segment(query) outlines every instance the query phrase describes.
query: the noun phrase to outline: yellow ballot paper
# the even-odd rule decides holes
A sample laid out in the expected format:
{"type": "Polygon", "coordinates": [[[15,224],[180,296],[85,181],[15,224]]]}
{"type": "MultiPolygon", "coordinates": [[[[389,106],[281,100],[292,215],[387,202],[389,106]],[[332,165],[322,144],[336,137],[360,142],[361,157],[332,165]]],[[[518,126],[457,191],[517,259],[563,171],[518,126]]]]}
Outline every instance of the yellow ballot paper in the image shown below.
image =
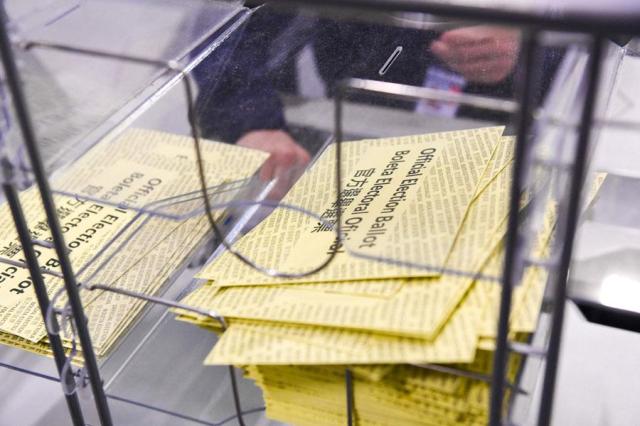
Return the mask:
{"type": "Polygon", "coordinates": [[[205,364],[361,364],[411,362],[415,363],[440,362],[469,362],[473,359],[478,336],[474,331],[473,325],[479,319],[479,311],[471,308],[456,312],[434,341],[366,332],[349,331],[344,329],[293,325],[287,324],[249,323],[232,324],[225,332],[205,361],[205,364]]]}
{"type": "MultiPolygon", "coordinates": [[[[439,275],[466,210],[502,132],[498,127],[406,137],[342,143],[345,174],[340,206],[343,220],[344,247],[336,241],[336,235],[314,218],[279,208],[235,245],[237,250],[260,265],[289,272],[307,271],[316,267],[334,252],[336,256],[327,268],[304,278],[304,282],[321,282],[439,275]],[[351,251],[371,256],[391,258],[404,264],[373,261],[350,255],[351,251]],[[423,268],[407,267],[412,262],[418,262],[423,268]]],[[[282,201],[304,208],[330,221],[336,219],[335,156],[331,145],[282,201]]],[[[269,277],[248,267],[227,252],[204,268],[198,277],[215,281],[218,286],[254,285],[297,282],[301,280],[269,277]]]]}
{"type": "MultiPolygon", "coordinates": [[[[400,365],[392,369],[382,369],[376,364],[375,374],[367,374],[367,369],[358,371],[353,364],[378,353],[376,341],[344,338],[344,331],[338,330],[314,331],[286,330],[282,327],[269,327],[269,323],[262,323],[261,328],[251,324],[244,325],[245,332],[252,328],[261,333],[244,337],[244,343],[258,340],[262,352],[238,347],[240,343],[221,349],[247,353],[259,361],[245,369],[247,376],[253,379],[264,391],[268,417],[295,424],[341,424],[345,419],[345,391],[344,370],[349,367],[354,373],[355,415],[359,422],[370,424],[386,424],[390,422],[404,424],[486,424],[489,393],[489,383],[465,376],[468,372],[488,377],[492,365],[491,352],[494,343],[490,340],[481,339],[473,343],[474,351],[472,357],[457,363],[452,351],[440,353],[452,362],[459,375],[438,372],[407,365],[400,365]],[[279,366],[262,363],[261,359],[306,359],[310,356],[315,357],[318,365],[308,365],[303,361],[294,366],[279,366]],[[347,361],[350,354],[359,361],[347,361]],[[325,365],[330,364],[341,364],[334,367],[325,365]]],[[[484,307],[486,300],[476,284],[457,311],[477,312],[484,307]]],[[[545,218],[546,222],[534,251],[548,245],[555,218],[555,210],[552,204],[545,218]]],[[[520,361],[519,357],[511,355],[506,375],[509,381],[515,380],[520,361]]],[[[503,254],[497,249],[484,268],[491,268],[503,254]]],[[[396,354],[397,359],[410,358],[414,353],[406,348],[396,354]]],[[[400,345],[398,341],[387,344],[384,350],[390,355],[400,345]]],[[[466,325],[466,332],[477,328],[477,322],[466,325]]],[[[459,338],[451,346],[462,347],[459,338]]],[[[214,348],[207,361],[217,356],[214,348]]],[[[373,339],[389,339],[388,336],[380,335],[373,339]]],[[[422,348],[425,354],[429,343],[423,343],[422,348]]]]}
{"type": "MultiPolygon", "coordinates": [[[[460,376],[455,376],[414,366],[398,366],[380,377],[370,378],[354,373],[353,400],[354,415],[356,424],[387,425],[391,424],[416,425],[447,425],[452,424],[479,425],[487,423],[489,384],[460,376]]],[[[246,375],[264,389],[268,418],[298,425],[337,425],[346,424],[345,371],[349,366],[258,366],[246,368],[246,375]]],[[[467,367],[475,373],[488,374],[487,366],[492,362],[490,354],[480,353],[478,359],[484,361],[467,367]]],[[[519,357],[510,358],[509,378],[513,379],[515,368],[519,363],[519,357]]]]}
{"type": "MultiPolygon", "coordinates": [[[[404,338],[373,332],[357,332],[341,328],[319,327],[263,322],[243,322],[231,324],[204,363],[217,364],[317,364],[424,363],[467,363],[473,361],[477,347],[479,334],[484,326],[480,315],[488,309],[497,312],[499,299],[487,297],[487,291],[492,295],[495,288],[499,293],[499,284],[489,281],[477,281],[434,340],[404,338]]],[[[525,269],[522,285],[516,289],[515,318],[511,325],[512,332],[523,331],[521,327],[534,327],[541,300],[532,293],[526,301],[528,292],[544,284],[545,275],[540,273],[538,266],[525,269]]],[[[551,204],[545,216],[545,225],[534,248],[534,255],[543,256],[548,245],[555,221],[555,206],[551,204]]],[[[499,246],[485,262],[482,271],[483,276],[491,275],[503,256],[503,249],[499,246]]]]}
{"type": "MultiPolygon", "coordinates": [[[[199,197],[200,184],[196,170],[194,146],[191,138],[142,129],[131,129],[116,138],[101,141],[70,167],[59,173],[52,180],[52,187],[63,232],[72,263],[80,281],[110,285],[150,294],[157,292],[173,273],[182,265],[208,232],[207,224],[202,215],[203,203],[199,197]],[[136,209],[154,210],[166,216],[152,216],[136,209]]],[[[0,341],[15,345],[15,336],[24,340],[23,344],[46,349],[45,330],[26,269],[9,270],[0,286],[0,341]]],[[[146,303],[102,291],[81,291],[89,322],[89,326],[97,352],[103,355],[128,328],[146,303]]],[[[213,193],[212,198],[217,201],[234,194],[226,184],[250,178],[268,154],[227,144],[208,142],[201,144],[209,186],[227,189],[220,194],[213,193]]],[[[33,236],[48,241],[50,237],[37,192],[32,188],[20,195],[33,236]]],[[[0,256],[20,261],[22,254],[7,206],[2,205],[0,217],[0,256]]],[[[53,250],[39,248],[41,265],[57,271],[58,263],[53,250]]],[[[45,274],[45,279],[50,296],[62,287],[62,280],[45,274]]]]}
{"type": "Polygon", "coordinates": [[[224,317],[254,319],[382,331],[393,334],[429,338],[434,336],[466,292],[473,280],[473,276],[487,258],[502,235],[499,230],[506,217],[510,178],[510,170],[494,166],[489,172],[498,171],[499,176],[488,180],[496,183],[484,188],[481,194],[476,195],[457,234],[446,264],[448,272],[437,278],[394,279],[273,286],[249,286],[223,287],[212,297],[204,308],[214,310],[224,317]],[[363,291],[369,286],[377,286],[377,291],[387,285],[391,290],[387,297],[352,294],[353,289],[338,293],[334,289],[344,286],[348,288],[354,285],[362,287],[363,291]],[[467,272],[467,276],[454,274],[453,271],[467,272]]]}
{"type": "MultiPolygon", "coordinates": [[[[64,235],[69,257],[74,264],[81,265],[87,262],[96,251],[114,237],[124,224],[133,217],[133,213],[124,209],[66,196],[55,197],[61,229],[64,235]]],[[[31,289],[32,282],[27,269],[3,264],[4,273],[0,273],[0,307],[10,307],[17,303],[36,297],[31,289]]],[[[20,197],[27,223],[32,226],[30,230],[33,237],[44,241],[53,241],[45,217],[39,194],[34,188],[29,188],[20,197]]],[[[0,208],[0,257],[11,260],[25,262],[8,205],[4,204],[0,208]]],[[[48,270],[60,272],[59,262],[53,249],[38,247],[36,251],[41,266],[48,270]]]]}
{"type": "MultiPolygon", "coordinates": [[[[210,365],[239,364],[264,392],[268,417],[288,423],[304,425],[338,425],[346,422],[344,369],[352,369],[354,380],[354,410],[357,424],[453,425],[457,424],[482,425],[488,422],[489,376],[491,370],[504,255],[504,237],[507,225],[513,144],[512,138],[499,138],[486,163],[479,163],[473,190],[468,192],[467,206],[452,231],[450,247],[443,256],[444,268],[439,276],[402,275],[356,280],[293,280],[283,283],[265,281],[246,286],[244,272],[238,268],[239,276],[212,275],[207,283],[184,299],[185,303],[213,311],[225,317],[229,326],[224,332],[215,319],[184,311],[177,318],[222,334],[204,362],[210,365]],[[429,370],[446,364],[447,372],[429,370]],[[426,370],[412,364],[428,364],[426,370]]],[[[509,334],[511,340],[525,341],[537,324],[547,272],[542,266],[527,266],[514,292],[509,334]]],[[[556,220],[556,201],[539,196],[530,207],[531,196],[525,191],[520,203],[526,226],[533,230],[531,243],[523,247],[528,257],[539,260],[548,257],[556,220]],[[536,207],[545,207],[534,215],[536,207]]],[[[290,233],[295,237],[289,258],[310,254],[308,246],[314,243],[302,234],[290,233]]],[[[509,381],[515,380],[520,364],[519,356],[511,354],[507,375],[509,381]]],[[[368,220],[363,230],[352,230],[351,237],[358,243],[363,241],[375,220],[368,220]]],[[[252,236],[254,243],[275,236],[273,227],[252,236]]],[[[395,244],[391,234],[380,233],[376,238],[387,246],[395,244]]],[[[603,179],[598,176],[587,200],[594,196],[603,179]]],[[[366,149],[359,160],[363,165],[367,155],[379,151],[366,149]]],[[[356,210],[351,202],[345,210],[345,219],[356,210]]],[[[410,188],[406,192],[409,212],[412,202],[410,188]]],[[[377,207],[375,198],[369,205],[381,210],[386,206],[377,207]]],[[[214,263],[207,269],[218,271],[214,263]]]]}

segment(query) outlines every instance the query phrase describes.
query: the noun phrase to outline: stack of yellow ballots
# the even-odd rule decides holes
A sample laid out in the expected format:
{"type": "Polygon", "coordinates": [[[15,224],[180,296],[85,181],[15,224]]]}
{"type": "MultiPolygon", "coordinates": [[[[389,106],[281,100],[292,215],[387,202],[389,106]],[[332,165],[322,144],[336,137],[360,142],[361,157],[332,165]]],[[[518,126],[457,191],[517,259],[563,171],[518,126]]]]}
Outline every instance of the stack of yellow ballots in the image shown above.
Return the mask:
{"type": "MultiPolygon", "coordinates": [[[[360,424],[486,424],[488,385],[482,380],[420,368],[414,364],[448,365],[462,371],[488,375],[494,348],[499,285],[489,277],[500,277],[508,208],[513,139],[502,136],[502,128],[479,129],[387,139],[342,143],[344,183],[342,195],[344,244],[335,243],[335,237],[317,218],[301,217],[279,209],[237,243],[236,250],[264,266],[292,273],[313,269],[333,251],[336,257],[326,268],[310,276],[289,279],[270,277],[251,269],[226,252],[206,266],[199,276],[208,282],[187,297],[183,302],[219,313],[229,324],[205,361],[205,365],[232,364],[239,366],[264,390],[268,417],[294,424],[346,424],[344,368],[353,369],[356,418],[360,424]]],[[[331,183],[335,164],[333,147],[328,149],[283,200],[330,218],[326,213],[335,207],[335,189],[331,183]]],[[[534,332],[547,272],[537,267],[528,267],[515,293],[510,329],[514,339],[534,332]]],[[[554,204],[550,202],[530,255],[543,257],[547,251],[555,218],[554,204]]],[[[180,311],[179,319],[221,332],[219,324],[211,318],[180,311]]],[[[509,374],[515,378],[515,363],[509,374]]]]}
{"type": "MultiPolygon", "coordinates": [[[[209,230],[202,214],[202,200],[198,197],[201,185],[196,172],[195,152],[191,138],[142,129],[132,129],[114,139],[103,140],[68,168],[51,179],[58,215],[71,261],[80,282],[108,285],[148,294],[156,294],[203,240],[209,230]],[[194,217],[188,217],[191,210],[199,213],[194,217]]],[[[43,354],[50,354],[46,334],[27,269],[0,263],[0,343],[43,354]]],[[[94,348],[98,356],[105,356],[130,327],[145,305],[141,300],[103,291],[87,291],[82,288],[81,295],[94,348]]],[[[208,181],[213,186],[248,178],[254,174],[266,157],[265,153],[220,143],[204,143],[202,147],[208,181]],[[237,166],[230,170],[227,165],[232,162],[237,166]]],[[[32,236],[50,242],[51,237],[37,190],[30,188],[20,195],[32,236]]],[[[22,252],[7,204],[0,206],[0,257],[15,261],[22,259],[22,252]]],[[[61,272],[54,250],[40,247],[40,265],[54,272],[61,272]]],[[[50,296],[63,287],[63,280],[51,275],[44,275],[50,296]]],[[[64,339],[65,346],[71,349],[72,341],[64,339]]]]}

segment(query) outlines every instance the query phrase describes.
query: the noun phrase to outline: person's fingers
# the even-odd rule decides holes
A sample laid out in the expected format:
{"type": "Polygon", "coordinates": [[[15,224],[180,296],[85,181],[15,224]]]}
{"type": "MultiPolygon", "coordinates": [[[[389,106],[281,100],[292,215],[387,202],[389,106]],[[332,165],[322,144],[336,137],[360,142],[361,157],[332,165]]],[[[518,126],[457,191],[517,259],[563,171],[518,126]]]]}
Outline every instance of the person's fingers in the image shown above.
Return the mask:
{"type": "Polygon", "coordinates": [[[442,59],[449,58],[451,54],[450,46],[446,43],[440,40],[435,40],[437,41],[432,42],[430,46],[431,51],[436,55],[442,59]]]}
{"type": "Polygon", "coordinates": [[[512,47],[504,44],[500,45],[498,41],[493,41],[474,46],[459,46],[453,49],[452,50],[457,58],[460,58],[467,62],[480,60],[495,59],[507,56],[508,57],[512,57],[516,51],[512,47]]]}
{"type": "Polygon", "coordinates": [[[278,200],[284,197],[299,175],[298,167],[293,165],[286,166],[282,164],[278,164],[275,168],[274,172],[275,184],[268,197],[270,200],[278,200]]]}
{"type": "Polygon", "coordinates": [[[307,165],[310,161],[310,155],[305,149],[297,145],[296,144],[295,149],[288,152],[286,157],[277,165],[274,171],[274,176],[277,180],[275,186],[269,195],[269,199],[281,199],[286,194],[293,184],[300,176],[304,171],[307,165]]]}
{"type": "MultiPolygon", "coordinates": [[[[257,132],[252,132],[245,135],[238,140],[236,144],[246,148],[256,149],[269,152],[268,148],[263,144],[264,138],[257,132]]],[[[259,171],[258,175],[261,181],[268,181],[274,177],[274,169],[277,162],[272,153],[265,161],[259,171]]]]}
{"type": "Polygon", "coordinates": [[[450,66],[454,66],[467,63],[467,62],[472,61],[491,58],[501,54],[500,53],[486,45],[480,45],[469,47],[468,45],[456,46],[449,45],[443,42],[434,42],[432,45],[432,52],[445,63],[450,66]]]}
{"type": "Polygon", "coordinates": [[[275,185],[268,197],[269,199],[276,200],[282,198],[289,189],[295,180],[301,173],[310,160],[310,156],[308,152],[298,144],[285,132],[281,130],[256,130],[248,133],[241,137],[237,142],[238,145],[268,152],[270,155],[261,168],[258,175],[262,181],[266,181],[275,180],[275,185]]]}
{"type": "Polygon", "coordinates": [[[517,31],[498,27],[484,26],[478,26],[457,29],[445,32],[435,41],[430,46],[433,53],[454,71],[460,74],[468,80],[481,83],[495,83],[507,77],[515,65],[519,48],[519,40],[520,36],[517,31]]]}
{"type": "Polygon", "coordinates": [[[308,151],[301,147],[299,146],[297,147],[299,152],[297,157],[298,161],[298,166],[301,166],[302,170],[311,161],[311,157],[308,151]]]}
{"type": "Polygon", "coordinates": [[[282,168],[289,168],[295,166],[298,160],[298,148],[295,145],[291,146],[283,147],[283,150],[278,151],[274,154],[278,159],[278,165],[282,168]]]}
{"type": "Polygon", "coordinates": [[[467,27],[450,30],[443,33],[439,38],[439,40],[451,46],[470,45],[482,44],[491,39],[491,32],[488,27],[480,26],[475,26],[473,27],[467,27]]]}
{"type": "Polygon", "coordinates": [[[459,73],[468,79],[483,83],[493,83],[498,82],[506,77],[510,73],[512,66],[512,62],[507,58],[503,58],[501,59],[482,60],[469,62],[455,66],[455,71],[459,73]]]}
{"type": "Polygon", "coordinates": [[[282,148],[274,150],[264,164],[260,171],[260,180],[267,181],[274,178],[281,178],[286,170],[294,167],[297,162],[297,153],[293,147],[282,147],[282,148]]]}
{"type": "Polygon", "coordinates": [[[263,164],[259,172],[259,178],[261,181],[266,182],[274,178],[277,162],[272,154],[263,164]]]}
{"type": "Polygon", "coordinates": [[[309,161],[309,156],[305,149],[293,149],[282,154],[274,169],[274,177],[283,182],[288,183],[292,183],[302,172],[309,161]]]}
{"type": "Polygon", "coordinates": [[[451,66],[457,64],[465,62],[467,58],[463,56],[462,51],[457,48],[457,47],[449,45],[443,42],[437,41],[431,45],[432,52],[446,64],[451,66]]]}
{"type": "Polygon", "coordinates": [[[452,64],[503,57],[515,58],[517,51],[517,44],[511,41],[493,40],[474,45],[464,45],[452,46],[440,41],[434,42],[431,46],[432,52],[448,64],[452,64]]]}

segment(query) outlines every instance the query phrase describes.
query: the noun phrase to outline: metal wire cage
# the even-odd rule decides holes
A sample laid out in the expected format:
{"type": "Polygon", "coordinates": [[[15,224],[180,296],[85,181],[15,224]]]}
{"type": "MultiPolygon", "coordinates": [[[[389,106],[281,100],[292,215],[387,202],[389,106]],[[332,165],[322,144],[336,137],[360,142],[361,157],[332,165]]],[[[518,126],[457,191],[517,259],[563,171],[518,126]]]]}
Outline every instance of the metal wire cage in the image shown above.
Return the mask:
{"type": "MultiPolygon", "coordinates": [[[[522,30],[521,60],[523,64],[516,99],[508,100],[449,93],[420,87],[361,79],[344,80],[336,87],[333,135],[339,147],[344,137],[343,101],[352,94],[372,94],[393,99],[449,101],[512,114],[515,118],[513,129],[516,139],[506,239],[496,346],[491,378],[484,378],[491,382],[490,425],[507,423],[503,402],[510,384],[505,380],[509,353],[545,358],[538,424],[547,425],[551,420],[567,289],[566,285],[576,231],[581,211],[589,158],[597,130],[603,126],[634,126],[634,123],[604,121],[599,113],[605,104],[608,87],[601,83],[610,66],[616,67],[616,53],[607,48],[608,38],[619,34],[636,35],[640,32],[640,13],[619,13],[613,17],[570,11],[565,14],[544,14],[534,10],[524,11],[473,7],[418,1],[368,0],[288,0],[273,2],[317,13],[331,13],[347,11],[360,19],[389,22],[395,26],[440,28],[454,22],[480,22],[516,26],[522,30]],[[536,262],[525,255],[529,236],[519,214],[520,198],[537,165],[558,176],[545,190],[555,193],[559,200],[555,250],[543,266],[550,272],[549,289],[552,302],[548,339],[544,348],[509,341],[509,321],[513,292],[525,265],[536,262]],[[572,111],[569,115],[557,110],[562,106],[553,104],[542,107],[536,104],[536,52],[551,31],[559,32],[580,45],[574,64],[583,59],[582,68],[571,67],[578,81],[570,94],[567,87],[555,88],[561,92],[549,99],[563,97],[573,100],[564,106],[572,111]],[[392,20],[399,12],[448,17],[447,21],[416,21],[409,18],[392,20]],[[539,147],[546,142],[556,148],[562,144],[562,151],[541,157],[539,147]]],[[[0,46],[6,79],[34,179],[40,193],[53,238],[47,248],[55,249],[60,265],[75,331],[83,352],[87,376],[93,393],[101,424],[108,425],[113,423],[87,324],[75,272],[69,260],[49,181],[42,161],[14,55],[14,47],[4,21],[0,30],[0,46]]],[[[48,323],[48,337],[62,383],[67,390],[66,399],[74,424],[84,424],[82,409],[73,390],[75,383],[60,337],[55,331],[59,328],[44,281],[36,250],[37,245],[46,243],[32,240],[16,190],[21,177],[12,173],[14,164],[3,164],[3,186],[25,254],[24,265],[30,270],[43,319],[48,323]]],[[[189,310],[213,318],[225,327],[224,319],[215,313],[198,310],[175,301],[96,284],[88,288],[113,292],[167,306],[189,310]]],[[[188,73],[175,64],[158,61],[152,64],[165,68],[184,81],[189,107],[193,104],[188,73]]],[[[346,408],[349,425],[354,423],[354,392],[351,373],[348,369],[345,376],[346,408]]],[[[237,419],[243,425],[243,413],[232,366],[230,368],[237,419]]],[[[151,62],[143,58],[119,57],[103,51],[79,51],[75,53],[100,56],[126,61],[151,62]]],[[[27,49],[40,47],[70,50],[68,46],[42,46],[24,41],[17,47],[27,49]]],[[[206,200],[222,188],[209,188],[204,181],[202,198],[206,200]]],[[[211,219],[211,227],[225,246],[231,247],[211,219]]],[[[197,125],[192,122],[194,141],[198,141],[197,125]]],[[[340,171],[338,166],[337,181],[339,195],[340,171]]],[[[249,207],[231,204],[226,207],[249,207]]]]}

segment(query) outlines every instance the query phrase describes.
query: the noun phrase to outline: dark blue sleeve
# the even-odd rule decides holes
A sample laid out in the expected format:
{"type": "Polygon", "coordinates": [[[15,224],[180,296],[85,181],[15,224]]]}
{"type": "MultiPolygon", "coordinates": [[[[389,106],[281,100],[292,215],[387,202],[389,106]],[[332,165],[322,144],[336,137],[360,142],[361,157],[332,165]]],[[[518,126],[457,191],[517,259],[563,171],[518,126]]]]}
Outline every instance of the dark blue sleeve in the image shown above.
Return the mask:
{"type": "Polygon", "coordinates": [[[284,14],[262,13],[258,9],[249,19],[243,28],[235,32],[196,69],[195,74],[199,90],[196,108],[202,135],[205,137],[233,143],[244,134],[252,130],[263,129],[286,129],[283,111],[283,106],[270,78],[267,68],[270,43],[287,24],[290,17],[284,14]]]}

